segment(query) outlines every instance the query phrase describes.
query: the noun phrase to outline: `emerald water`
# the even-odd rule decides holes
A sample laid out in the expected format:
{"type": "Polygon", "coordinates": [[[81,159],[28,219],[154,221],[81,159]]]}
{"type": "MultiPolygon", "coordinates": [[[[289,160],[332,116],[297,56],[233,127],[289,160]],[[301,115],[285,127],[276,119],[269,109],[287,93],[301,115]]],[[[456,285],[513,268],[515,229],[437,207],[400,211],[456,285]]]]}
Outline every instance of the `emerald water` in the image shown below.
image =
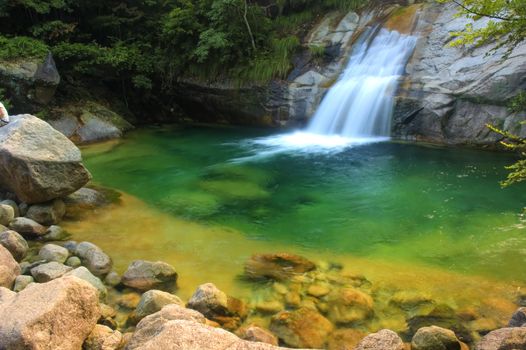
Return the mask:
{"type": "Polygon", "coordinates": [[[207,224],[235,228],[251,239],[291,245],[309,251],[379,257],[433,265],[459,272],[522,280],[526,277],[521,265],[526,253],[523,248],[526,236],[518,213],[526,201],[526,194],[521,186],[501,189],[498,182],[505,177],[504,166],[513,162],[513,157],[503,154],[453,148],[436,148],[386,142],[318,152],[288,149],[258,157],[253,155],[268,149],[250,141],[263,136],[260,131],[239,129],[185,128],[159,128],[134,132],[109,151],[102,151],[95,147],[84,150],[85,161],[96,182],[131,194],[160,210],[175,216],[207,224]]]}
{"type": "MultiPolygon", "coordinates": [[[[160,127],[133,131],[120,141],[88,146],[83,149],[84,159],[97,184],[119,190],[122,194],[121,203],[96,212],[87,219],[66,223],[65,227],[76,240],[88,240],[100,246],[112,256],[116,270],[122,272],[133,259],[162,260],[174,265],[179,274],[178,295],[187,299],[200,283],[213,282],[229,294],[250,300],[259,297],[253,286],[238,278],[243,272],[243,263],[251,254],[265,252],[288,252],[300,254],[317,262],[341,263],[349,273],[365,275],[377,288],[388,291],[375,297],[381,299],[399,291],[421,292],[456,309],[474,307],[503,326],[516,307],[516,299],[526,278],[523,265],[526,254],[525,226],[520,215],[526,196],[520,184],[503,190],[498,183],[507,175],[503,167],[515,161],[512,155],[455,148],[445,148],[390,142],[351,144],[337,137],[305,140],[307,134],[272,135],[265,131],[239,128],[160,127]]],[[[405,318],[380,311],[369,331],[382,328],[405,329],[405,318]]]]}

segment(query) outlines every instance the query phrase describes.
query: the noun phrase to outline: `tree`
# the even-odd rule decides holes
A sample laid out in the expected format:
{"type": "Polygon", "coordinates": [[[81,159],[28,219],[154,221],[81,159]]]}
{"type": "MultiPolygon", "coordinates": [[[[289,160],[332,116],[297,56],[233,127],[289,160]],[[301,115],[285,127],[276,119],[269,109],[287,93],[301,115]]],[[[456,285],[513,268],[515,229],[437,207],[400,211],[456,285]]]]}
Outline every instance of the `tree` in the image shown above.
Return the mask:
{"type": "Polygon", "coordinates": [[[491,43],[496,43],[495,47],[491,49],[491,52],[503,47],[507,48],[504,58],[508,57],[511,53],[516,45],[524,40],[526,36],[526,1],[522,0],[446,0],[454,3],[459,6],[459,16],[465,16],[470,19],[477,20],[484,18],[489,19],[485,27],[475,28],[473,24],[468,24],[464,31],[452,33],[457,38],[450,44],[456,46],[470,44],[480,46],[491,43]]]}

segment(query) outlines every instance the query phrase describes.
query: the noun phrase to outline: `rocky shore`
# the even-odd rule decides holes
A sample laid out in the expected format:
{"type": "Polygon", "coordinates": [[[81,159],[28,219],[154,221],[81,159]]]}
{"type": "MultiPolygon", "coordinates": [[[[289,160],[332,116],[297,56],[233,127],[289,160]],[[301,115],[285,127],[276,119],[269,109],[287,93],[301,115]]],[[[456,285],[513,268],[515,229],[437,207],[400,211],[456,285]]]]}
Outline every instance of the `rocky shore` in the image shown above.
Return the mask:
{"type": "Polygon", "coordinates": [[[179,276],[176,269],[163,261],[133,260],[122,275],[114,271],[111,257],[93,243],[73,241],[60,225],[65,218],[81,220],[84,212],[104,209],[110,202],[100,191],[86,187],[91,176],[82,164],[80,152],[67,138],[36,117],[23,115],[13,117],[11,123],[0,129],[0,239],[0,349],[284,349],[279,347],[341,350],[345,349],[414,350],[457,349],[526,349],[526,308],[520,308],[513,314],[506,328],[498,328],[498,323],[482,309],[455,309],[414,291],[390,291],[377,286],[362,275],[345,273],[341,265],[333,263],[315,263],[301,256],[286,253],[256,254],[245,262],[242,279],[258,288],[258,298],[242,300],[226,294],[211,283],[201,284],[187,301],[176,296],[179,276]],[[371,328],[377,332],[367,334],[371,328]]]}

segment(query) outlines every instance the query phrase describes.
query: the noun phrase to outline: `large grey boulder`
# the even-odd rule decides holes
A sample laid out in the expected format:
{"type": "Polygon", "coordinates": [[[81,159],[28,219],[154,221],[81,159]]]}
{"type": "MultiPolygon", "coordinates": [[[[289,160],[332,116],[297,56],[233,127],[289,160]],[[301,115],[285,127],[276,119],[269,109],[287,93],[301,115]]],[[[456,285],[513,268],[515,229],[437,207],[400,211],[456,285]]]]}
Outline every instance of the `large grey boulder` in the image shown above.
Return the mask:
{"type": "Polygon", "coordinates": [[[99,247],[92,243],[88,242],[82,242],[77,245],[75,249],[75,253],[81,260],[84,265],[88,268],[90,272],[97,276],[103,276],[110,272],[113,264],[111,258],[105,253],[99,247]]]}
{"type": "Polygon", "coordinates": [[[64,277],[47,283],[39,284],[33,284],[1,304],[0,306],[0,349],[47,349],[68,350],[81,349],[83,343],[93,329],[100,316],[97,290],[87,283],[75,277],[64,277]]]}
{"type": "Polygon", "coordinates": [[[142,260],[136,260],[129,265],[122,277],[122,283],[126,286],[140,290],[161,289],[163,290],[168,289],[172,289],[176,284],[178,275],[173,267],[166,263],[160,261],[154,262],[142,260]]]}
{"type": "Polygon", "coordinates": [[[133,126],[121,116],[108,108],[95,102],[84,102],[86,103],[69,104],[65,105],[50,118],[49,123],[56,129],[76,143],[80,144],[93,142],[108,139],[118,138],[122,136],[124,132],[133,128],[133,126]]]}
{"type": "Polygon", "coordinates": [[[18,115],[11,118],[11,122],[0,129],[0,186],[14,192],[20,200],[30,204],[44,202],[70,194],[82,187],[90,180],[91,176],[83,165],[80,150],[68,139],[45,122],[36,117],[29,115],[18,115]]]}
{"type": "Polygon", "coordinates": [[[48,104],[53,98],[61,78],[52,57],[50,53],[43,61],[36,59],[21,59],[6,61],[0,61],[0,86],[6,89],[15,110],[23,109],[30,112],[37,112],[41,110],[43,105],[48,104]]]}
{"type": "Polygon", "coordinates": [[[20,275],[21,270],[19,265],[8,250],[1,245],[0,246],[0,287],[11,288],[17,276],[20,275]]]}
{"type": "Polygon", "coordinates": [[[15,260],[19,262],[24,259],[27,254],[28,249],[29,249],[27,241],[19,234],[16,232],[11,230],[7,230],[0,233],[0,245],[4,246],[12,255],[15,259],[15,260]]]}

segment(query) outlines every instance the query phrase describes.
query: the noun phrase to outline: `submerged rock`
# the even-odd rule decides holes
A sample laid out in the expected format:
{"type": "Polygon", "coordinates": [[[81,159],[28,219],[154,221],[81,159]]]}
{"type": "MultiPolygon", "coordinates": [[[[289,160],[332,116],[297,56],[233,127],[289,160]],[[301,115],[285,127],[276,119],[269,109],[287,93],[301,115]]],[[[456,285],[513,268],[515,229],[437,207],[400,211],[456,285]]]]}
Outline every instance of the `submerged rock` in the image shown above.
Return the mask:
{"type": "Polygon", "coordinates": [[[98,303],[98,293],[91,285],[75,277],[64,277],[47,283],[31,285],[6,302],[0,304],[0,348],[5,349],[81,349],[83,342],[91,332],[100,316],[100,311],[98,303]]]}
{"type": "Polygon", "coordinates": [[[0,244],[0,287],[3,287],[11,289],[16,278],[20,274],[21,270],[20,267],[9,251],[0,244]]]}
{"type": "Polygon", "coordinates": [[[0,184],[5,188],[15,193],[19,199],[29,204],[44,202],[70,194],[83,186],[90,180],[91,176],[82,163],[81,154],[78,148],[65,137],[45,122],[31,115],[13,116],[11,122],[0,129],[0,184]]]}
{"type": "Polygon", "coordinates": [[[278,346],[278,338],[273,334],[269,331],[263,328],[257,326],[253,326],[244,327],[240,328],[236,333],[240,338],[246,340],[254,342],[259,342],[273,345],[278,346]]]}
{"type": "Polygon", "coordinates": [[[335,323],[350,323],[366,319],[373,315],[373,301],[372,297],[359,290],[352,288],[342,288],[344,289],[337,290],[331,293],[328,297],[328,318],[335,323]]]}
{"type": "Polygon", "coordinates": [[[366,334],[361,331],[353,329],[338,329],[333,332],[330,336],[328,342],[328,350],[353,350],[357,345],[366,335],[366,334]]]}
{"type": "Polygon", "coordinates": [[[404,350],[404,344],[401,338],[394,332],[390,330],[384,329],[376,333],[371,334],[362,339],[355,348],[355,350],[404,350]]]}
{"type": "Polygon", "coordinates": [[[261,279],[268,278],[280,281],[289,279],[295,275],[314,270],[316,267],[314,263],[300,256],[286,253],[279,253],[275,254],[254,254],[245,264],[244,270],[247,277],[253,279],[261,279]]]}
{"type": "Polygon", "coordinates": [[[106,197],[101,193],[93,189],[87,188],[84,187],[64,198],[64,202],[66,206],[66,210],[65,217],[69,219],[78,219],[82,217],[87,211],[93,210],[104,206],[108,204],[106,197]]]}
{"type": "Polygon", "coordinates": [[[433,326],[420,328],[411,340],[411,350],[461,350],[461,345],[454,332],[450,330],[435,326],[433,326]]]}
{"type": "Polygon", "coordinates": [[[0,245],[4,246],[12,255],[19,263],[23,259],[24,259],[27,254],[28,249],[29,249],[27,241],[19,234],[16,232],[11,230],[7,230],[0,233],[0,245]]]}
{"type": "Polygon", "coordinates": [[[136,260],[131,263],[122,277],[122,283],[129,287],[144,291],[152,289],[162,289],[160,290],[172,289],[176,284],[178,275],[173,267],[166,263],[160,261],[154,262],[142,260],[136,260]]]}
{"type": "Polygon", "coordinates": [[[272,317],[270,329],[275,335],[287,345],[293,347],[322,348],[325,344],[329,334],[333,331],[333,326],[330,321],[314,310],[306,308],[302,308],[295,311],[283,311],[272,317]]]}

